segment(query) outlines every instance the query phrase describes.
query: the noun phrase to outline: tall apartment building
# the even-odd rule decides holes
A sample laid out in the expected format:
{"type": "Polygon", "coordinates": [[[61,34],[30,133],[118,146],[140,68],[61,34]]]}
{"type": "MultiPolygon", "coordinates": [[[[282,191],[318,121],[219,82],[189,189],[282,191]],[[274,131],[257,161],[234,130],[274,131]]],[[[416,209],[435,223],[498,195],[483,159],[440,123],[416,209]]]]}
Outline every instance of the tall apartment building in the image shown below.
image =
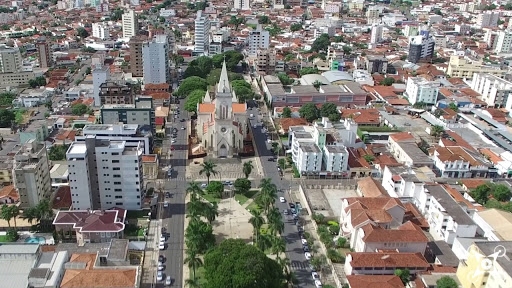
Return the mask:
{"type": "Polygon", "coordinates": [[[420,35],[411,37],[409,39],[409,48],[408,61],[412,63],[418,63],[422,59],[434,56],[435,39],[429,35],[428,31],[420,31],[420,35]]]}
{"type": "Polygon", "coordinates": [[[372,26],[371,31],[370,43],[372,44],[379,43],[383,38],[383,25],[378,24],[372,26]]]}
{"type": "Polygon", "coordinates": [[[134,98],[133,87],[128,83],[125,84],[107,80],[105,83],[100,84],[99,96],[100,102],[100,106],[106,104],[134,104],[134,98]]]}
{"type": "Polygon", "coordinates": [[[258,24],[256,29],[255,30],[250,32],[248,42],[249,40],[248,47],[248,52],[249,56],[256,56],[259,49],[268,49],[269,47],[269,42],[270,36],[269,31],[263,29],[261,24],[258,24]]]}
{"type": "Polygon", "coordinates": [[[498,31],[497,36],[496,43],[496,47],[494,48],[494,52],[497,53],[510,53],[512,50],[512,32],[510,31],[498,31]]]}
{"type": "Polygon", "coordinates": [[[482,13],[477,16],[476,25],[480,27],[480,28],[489,27],[497,27],[500,14],[501,13],[497,12],[487,11],[489,12],[482,13]]]}
{"type": "Polygon", "coordinates": [[[123,38],[130,38],[137,35],[139,29],[138,18],[134,10],[129,10],[122,15],[122,24],[123,38]]]}
{"type": "Polygon", "coordinates": [[[130,72],[132,73],[132,77],[144,77],[143,66],[143,59],[142,46],[146,39],[146,36],[138,35],[131,38],[129,42],[130,60],[130,72]]]}
{"type": "Polygon", "coordinates": [[[366,70],[371,74],[377,73],[384,74],[388,73],[388,59],[383,56],[379,56],[367,55],[365,61],[366,70]]]}
{"type": "Polygon", "coordinates": [[[203,14],[202,11],[197,11],[197,14],[195,20],[194,50],[195,55],[208,55],[210,39],[210,31],[211,25],[208,16],[203,14]]]}
{"type": "Polygon", "coordinates": [[[96,38],[98,38],[102,40],[106,40],[110,38],[110,29],[108,25],[104,23],[93,23],[92,26],[92,36],[96,38]]]}
{"type": "Polygon", "coordinates": [[[381,22],[380,15],[380,11],[377,7],[371,6],[370,6],[366,12],[367,24],[371,25],[374,24],[378,24],[381,22]]]}
{"type": "Polygon", "coordinates": [[[31,140],[21,146],[14,156],[13,174],[13,183],[19,194],[20,198],[20,208],[26,208],[33,207],[39,203],[42,199],[50,197],[51,191],[51,186],[50,171],[46,147],[42,143],[35,140],[31,140]]]}
{"type": "Polygon", "coordinates": [[[248,0],[234,0],[234,5],[232,6],[236,9],[241,10],[249,10],[250,8],[250,1],[248,0]]]}
{"type": "Polygon", "coordinates": [[[97,139],[93,136],[89,136],[82,142],[74,142],[68,149],[66,156],[68,167],[73,210],[100,209],[104,210],[117,207],[129,210],[137,210],[141,209],[143,186],[142,158],[143,152],[142,143],[135,147],[127,147],[126,142],[113,140],[97,139]]]}
{"type": "Polygon", "coordinates": [[[276,9],[284,9],[284,0],[273,0],[273,8],[276,9]]]}
{"type": "Polygon", "coordinates": [[[451,77],[466,78],[472,78],[474,73],[488,73],[497,76],[501,78],[507,74],[508,70],[503,70],[498,65],[494,66],[489,65],[485,65],[480,61],[473,61],[461,56],[457,56],[453,55],[450,58],[446,74],[451,77]]]}
{"type": "Polygon", "coordinates": [[[94,106],[99,106],[103,103],[101,103],[100,92],[100,86],[105,83],[110,79],[110,70],[109,66],[97,65],[98,66],[93,66],[92,72],[93,84],[93,92],[94,106]]]}
{"type": "Polygon", "coordinates": [[[22,70],[22,58],[18,47],[8,47],[3,44],[0,48],[0,73],[16,73],[22,70]]]}
{"type": "Polygon", "coordinates": [[[276,51],[272,49],[267,49],[263,50],[258,50],[257,55],[255,62],[255,66],[257,73],[265,73],[270,75],[271,73],[272,75],[275,70],[276,66],[276,51]]]}
{"type": "Polygon", "coordinates": [[[472,79],[471,84],[471,88],[482,95],[481,98],[488,105],[491,107],[503,107],[507,109],[512,109],[512,97],[510,97],[512,90],[512,83],[496,76],[491,74],[481,73],[474,73],[472,79]]]}
{"type": "Polygon", "coordinates": [[[486,31],[485,32],[483,40],[486,42],[488,50],[489,49],[495,50],[497,45],[498,35],[497,31],[493,31],[495,30],[488,28],[486,28],[482,30],[486,31]]]}
{"type": "Polygon", "coordinates": [[[94,137],[101,140],[121,141],[125,141],[127,147],[138,147],[140,142],[142,145],[144,154],[151,154],[153,150],[153,134],[149,131],[144,130],[136,124],[89,124],[82,129],[81,134],[77,134],[75,137],[75,142],[84,142],[87,137],[94,137]]]}
{"type": "Polygon", "coordinates": [[[107,104],[102,106],[100,112],[102,124],[117,124],[121,123],[126,124],[137,124],[141,130],[149,132],[155,132],[155,111],[153,107],[153,98],[150,96],[139,96],[135,98],[135,104],[107,104]]]}
{"type": "Polygon", "coordinates": [[[169,55],[168,56],[169,49],[169,45],[168,40],[166,35],[155,35],[154,38],[147,42],[142,45],[143,65],[143,70],[144,84],[155,84],[166,83],[170,82],[169,55]]]}
{"type": "Polygon", "coordinates": [[[407,81],[406,88],[406,94],[410,103],[413,104],[417,103],[422,102],[426,104],[433,105],[437,103],[438,94],[440,85],[438,82],[427,81],[424,77],[409,77],[407,81]]]}
{"type": "Polygon", "coordinates": [[[39,67],[42,68],[50,68],[52,65],[52,57],[51,53],[50,48],[46,40],[46,37],[41,37],[37,40],[36,45],[36,47],[38,54],[39,67]]]}

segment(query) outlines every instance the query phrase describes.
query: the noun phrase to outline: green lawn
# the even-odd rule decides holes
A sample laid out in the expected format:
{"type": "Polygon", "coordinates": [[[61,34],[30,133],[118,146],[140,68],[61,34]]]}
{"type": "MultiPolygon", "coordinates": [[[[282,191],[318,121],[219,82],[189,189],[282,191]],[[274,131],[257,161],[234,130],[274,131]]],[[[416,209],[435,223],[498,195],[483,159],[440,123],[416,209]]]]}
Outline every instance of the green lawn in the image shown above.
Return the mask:
{"type": "Polygon", "coordinates": [[[258,210],[261,208],[254,202],[252,202],[252,203],[248,205],[246,209],[249,211],[254,210],[258,210]]]}
{"type": "Polygon", "coordinates": [[[148,216],[149,210],[129,210],[131,211],[127,211],[127,215],[126,218],[131,219],[143,218],[147,218],[148,216]]]}
{"type": "Polygon", "coordinates": [[[256,190],[250,190],[248,193],[244,194],[235,194],[235,200],[241,205],[245,204],[249,199],[254,198],[254,196],[260,191],[256,190]]]}
{"type": "MultiPolygon", "coordinates": [[[[207,282],[204,276],[205,271],[203,267],[199,267],[196,271],[196,278],[200,281],[198,281],[200,285],[201,286],[205,285],[207,282]]],[[[189,279],[192,279],[193,277],[193,272],[191,268],[189,271],[189,279]]]]}
{"type": "Polygon", "coordinates": [[[0,235],[0,242],[10,242],[8,241],[7,240],[7,236],[5,235],[0,235]]]}
{"type": "Polygon", "coordinates": [[[221,200],[218,198],[217,198],[210,194],[205,193],[205,194],[200,197],[202,197],[206,200],[211,203],[217,203],[221,200]]]}
{"type": "Polygon", "coordinates": [[[125,236],[133,237],[137,236],[142,237],[144,236],[144,228],[140,228],[136,225],[132,224],[128,224],[125,228],[124,232],[125,236]]]}

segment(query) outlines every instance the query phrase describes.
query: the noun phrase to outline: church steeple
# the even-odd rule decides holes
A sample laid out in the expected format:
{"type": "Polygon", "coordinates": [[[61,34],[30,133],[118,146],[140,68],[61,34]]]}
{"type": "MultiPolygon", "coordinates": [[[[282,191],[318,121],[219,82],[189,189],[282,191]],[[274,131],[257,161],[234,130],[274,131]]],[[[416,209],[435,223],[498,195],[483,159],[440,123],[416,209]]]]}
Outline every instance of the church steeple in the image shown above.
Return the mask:
{"type": "Polygon", "coordinates": [[[220,93],[231,93],[231,87],[229,82],[227,69],[226,66],[225,56],[224,55],[224,60],[221,72],[219,81],[217,85],[217,92],[220,93]]]}
{"type": "Polygon", "coordinates": [[[211,103],[212,101],[210,96],[209,91],[206,91],[206,93],[203,99],[203,103],[211,103]]]}

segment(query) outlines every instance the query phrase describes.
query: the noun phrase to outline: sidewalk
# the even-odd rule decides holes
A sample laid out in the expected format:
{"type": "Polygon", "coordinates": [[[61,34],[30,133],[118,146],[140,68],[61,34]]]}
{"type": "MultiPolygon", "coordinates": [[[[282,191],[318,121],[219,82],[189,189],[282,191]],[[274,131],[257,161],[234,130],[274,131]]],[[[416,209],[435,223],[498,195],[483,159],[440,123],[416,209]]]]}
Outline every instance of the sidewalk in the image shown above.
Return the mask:
{"type": "MultiPolygon", "coordinates": [[[[183,268],[183,274],[182,281],[183,279],[182,287],[186,287],[185,282],[186,284],[186,280],[190,278],[190,270],[187,264],[183,263],[182,262],[183,268]]],[[[186,257],[186,253],[187,249],[186,242],[186,238],[184,238],[183,247],[183,258],[185,261],[186,257]]],[[[188,225],[189,221],[189,217],[185,217],[184,224],[184,233],[186,233],[186,229],[188,225]]],[[[188,193],[187,196],[185,198],[185,203],[187,203],[190,201],[190,197],[188,193]]]]}
{"type": "Polygon", "coordinates": [[[151,287],[155,282],[155,277],[156,267],[158,260],[158,249],[157,242],[159,239],[160,227],[161,225],[160,220],[151,220],[148,232],[148,237],[147,237],[145,254],[143,262],[142,274],[141,281],[141,287],[151,287]]]}

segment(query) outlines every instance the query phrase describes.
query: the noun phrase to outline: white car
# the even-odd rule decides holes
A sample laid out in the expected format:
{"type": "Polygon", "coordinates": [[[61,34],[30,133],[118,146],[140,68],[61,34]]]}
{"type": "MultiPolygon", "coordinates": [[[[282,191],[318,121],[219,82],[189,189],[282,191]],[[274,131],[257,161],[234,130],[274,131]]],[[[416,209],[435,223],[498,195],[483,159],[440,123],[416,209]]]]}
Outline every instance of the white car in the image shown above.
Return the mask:
{"type": "Polygon", "coordinates": [[[172,280],[170,276],[167,276],[166,280],[165,281],[165,285],[170,286],[172,284],[172,280]]]}
{"type": "Polygon", "coordinates": [[[312,257],[311,253],[310,252],[306,252],[304,253],[306,260],[310,260],[312,257]]]}
{"type": "Polygon", "coordinates": [[[163,279],[163,272],[161,271],[160,270],[157,274],[157,281],[162,281],[163,279]]]}
{"type": "Polygon", "coordinates": [[[162,265],[158,265],[158,269],[157,267],[158,271],[163,271],[164,270],[164,266],[162,265]]]}
{"type": "Polygon", "coordinates": [[[166,208],[170,207],[169,206],[169,203],[168,202],[164,202],[164,203],[163,207],[166,208]]]}
{"type": "Polygon", "coordinates": [[[312,272],[311,274],[313,279],[315,280],[319,280],[320,278],[317,272],[312,272]]]}
{"type": "Polygon", "coordinates": [[[284,197],[280,197],[279,199],[281,203],[285,203],[286,201],[284,197]]]}
{"type": "Polygon", "coordinates": [[[304,245],[308,245],[308,243],[306,239],[301,239],[302,244],[304,245]]]}
{"type": "Polygon", "coordinates": [[[203,183],[203,185],[202,183],[200,187],[203,189],[207,188],[207,184],[205,183],[203,183]]]}
{"type": "Polygon", "coordinates": [[[182,125],[181,130],[185,130],[185,127],[183,126],[182,125]]]}
{"type": "Polygon", "coordinates": [[[319,288],[323,287],[322,286],[322,284],[320,280],[315,280],[314,282],[316,287],[319,288]]]}
{"type": "Polygon", "coordinates": [[[164,250],[165,248],[165,243],[161,242],[159,244],[159,250],[164,250]]]}
{"type": "Polygon", "coordinates": [[[162,235],[161,234],[160,241],[160,242],[164,243],[166,241],[166,237],[162,235]]]}
{"type": "Polygon", "coordinates": [[[176,143],[177,142],[174,138],[173,140],[172,138],[171,143],[176,143]]]}

